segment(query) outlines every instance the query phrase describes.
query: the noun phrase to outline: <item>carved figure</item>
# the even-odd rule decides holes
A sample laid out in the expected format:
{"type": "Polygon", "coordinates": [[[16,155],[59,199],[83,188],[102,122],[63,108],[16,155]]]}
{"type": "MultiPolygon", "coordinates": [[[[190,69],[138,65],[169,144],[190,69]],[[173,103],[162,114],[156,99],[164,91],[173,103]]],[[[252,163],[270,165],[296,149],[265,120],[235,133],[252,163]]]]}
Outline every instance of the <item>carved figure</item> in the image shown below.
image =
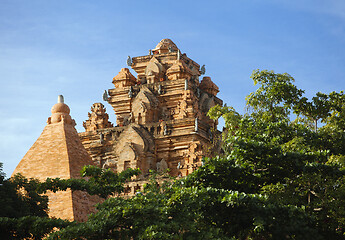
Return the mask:
{"type": "Polygon", "coordinates": [[[184,90],[188,90],[188,79],[185,79],[185,81],[184,90]]]}
{"type": "Polygon", "coordinates": [[[172,46],[170,46],[168,47],[169,53],[170,53],[174,52],[174,50],[172,46]]]}
{"type": "Polygon", "coordinates": [[[195,132],[198,132],[198,118],[195,118],[195,132]]]}
{"type": "Polygon", "coordinates": [[[158,90],[158,94],[161,94],[159,95],[163,94],[162,86],[160,85],[159,84],[158,90]]]}
{"type": "Polygon", "coordinates": [[[128,56],[127,60],[127,64],[128,66],[132,66],[132,60],[130,56],[128,56]]]}
{"type": "Polygon", "coordinates": [[[167,170],[168,166],[167,162],[163,159],[159,162],[157,162],[157,171],[159,172],[163,172],[167,170]]]}
{"type": "Polygon", "coordinates": [[[133,90],[132,85],[129,89],[128,94],[129,98],[132,98],[133,96],[133,90]]]}
{"type": "Polygon", "coordinates": [[[152,58],[147,65],[145,69],[145,76],[148,82],[149,83],[158,82],[163,76],[163,71],[164,69],[162,64],[160,63],[156,57],[152,57],[152,58]]]}
{"type": "Polygon", "coordinates": [[[107,102],[108,100],[108,95],[106,89],[103,94],[103,100],[107,102]]]}
{"type": "Polygon", "coordinates": [[[199,97],[200,99],[200,90],[201,89],[197,88],[197,95],[196,93],[198,99],[199,97]]]}
{"type": "Polygon", "coordinates": [[[202,66],[200,70],[200,74],[203,75],[206,73],[205,65],[202,65],[202,66]]]}
{"type": "Polygon", "coordinates": [[[110,116],[106,113],[106,109],[102,103],[94,103],[91,108],[91,113],[88,113],[88,115],[89,119],[82,123],[86,131],[92,131],[98,129],[102,129],[106,128],[113,127],[113,125],[112,123],[108,121],[109,117],[110,116]]]}
{"type": "Polygon", "coordinates": [[[168,135],[169,133],[167,125],[164,125],[164,128],[163,135],[168,135]]]}

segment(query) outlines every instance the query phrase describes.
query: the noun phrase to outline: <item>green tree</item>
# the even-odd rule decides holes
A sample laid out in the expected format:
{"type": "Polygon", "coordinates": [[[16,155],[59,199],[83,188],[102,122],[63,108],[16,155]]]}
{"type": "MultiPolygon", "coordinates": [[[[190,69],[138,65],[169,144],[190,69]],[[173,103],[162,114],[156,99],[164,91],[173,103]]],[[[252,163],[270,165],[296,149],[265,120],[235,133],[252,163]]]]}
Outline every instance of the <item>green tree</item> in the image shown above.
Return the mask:
{"type": "Polygon", "coordinates": [[[315,218],[321,235],[326,239],[343,239],[344,235],[345,198],[344,185],[344,154],[345,134],[344,130],[345,98],[343,92],[326,94],[318,93],[310,101],[303,95],[304,91],[299,89],[293,84],[294,80],[289,74],[277,74],[272,71],[261,71],[255,70],[252,75],[255,84],[259,84],[258,90],[247,97],[248,112],[241,116],[239,120],[228,122],[227,114],[239,116],[227,107],[218,107],[208,114],[215,119],[224,115],[225,123],[231,126],[224,144],[225,156],[221,160],[210,159],[206,171],[196,171],[194,180],[204,186],[216,184],[226,189],[239,190],[244,192],[265,194],[274,203],[279,203],[285,205],[293,205],[304,209],[310,217],[315,218]],[[318,120],[322,122],[323,126],[317,127],[318,120]],[[234,178],[226,177],[228,171],[234,178]],[[292,113],[299,114],[294,120],[292,113]],[[217,176],[208,173],[215,172],[217,176]]]}
{"type": "Polygon", "coordinates": [[[129,169],[121,173],[116,174],[109,170],[98,168],[94,166],[85,166],[80,174],[89,180],[83,178],[79,179],[48,179],[44,182],[40,182],[35,179],[27,179],[19,174],[9,179],[4,179],[4,175],[1,168],[1,163],[0,168],[0,239],[41,239],[53,231],[53,229],[62,229],[68,226],[73,226],[77,223],[65,220],[49,218],[47,213],[48,209],[48,198],[43,194],[48,190],[55,192],[68,189],[85,191],[93,195],[97,195],[103,198],[123,192],[123,183],[140,172],[136,170],[129,169]]]}
{"type": "Polygon", "coordinates": [[[63,220],[53,220],[48,218],[47,211],[47,205],[48,201],[47,197],[39,194],[37,190],[39,183],[37,180],[31,179],[29,180],[19,175],[10,179],[5,179],[1,168],[0,171],[0,239],[22,239],[27,238],[40,239],[45,235],[51,231],[55,225],[56,227],[65,225],[63,220]],[[50,227],[48,226],[49,224],[54,226],[50,227]],[[37,223],[41,223],[38,226],[37,223]]]}
{"type": "Polygon", "coordinates": [[[302,209],[292,206],[287,206],[271,203],[267,197],[259,194],[248,194],[240,192],[209,187],[205,188],[200,186],[189,186],[185,181],[189,181],[189,177],[180,181],[170,182],[153,181],[147,185],[143,193],[139,193],[131,198],[109,198],[103,203],[98,206],[98,212],[91,215],[87,222],[67,227],[50,235],[49,239],[273,239],[320,239],[313,221],[302,209]]]}
{"type": "MultiPolygon", "coordinates": [[[[87,179],[47,179],[45,183],[36,184],[34,190],[41,194],[47,190],[56,191],[68,189],[86,191],[106,198],[103,203],[97,205],[98,212],[91,215],[86,223],[55,222],[39,216],[31,222],[32,216],[26,218],[11,218],[5,225],[13,221],[19,234],[19,225],[27,220],[25,231],[34,232],[34,236],[42,236],[42,228],[34,228],[36,220],[43,219],[42,226],[59,226],[60,230],[50,234],[48,239],[239,239],[344,239],[345,228],[345,97],[343,92],[326,94],[318,93],[310,100],[303,96],[304,91],[296,87],[293,78],[288,74],[278,74],[271,71],[263,71],[255,70],[251,76],[258,89],[247,97],[247,113],[240,114],[232,107],[216,106],[210,110],[209,117],[216,119],[224,117],[226,129],[223,138],[223,155],[212,158],[205,158],[203,166],[183,179],[175,180],[165,179],[154,175],[143,191],[130,198],[125,198],[117,195],[123,191],[123,183],[138,173],[138,170],[130,170],[116,175],[110,171],[93,167],[86,167],[82,173],[87,179]]],[[[0,227],[4,225],[0,217],[0,227]]]]}

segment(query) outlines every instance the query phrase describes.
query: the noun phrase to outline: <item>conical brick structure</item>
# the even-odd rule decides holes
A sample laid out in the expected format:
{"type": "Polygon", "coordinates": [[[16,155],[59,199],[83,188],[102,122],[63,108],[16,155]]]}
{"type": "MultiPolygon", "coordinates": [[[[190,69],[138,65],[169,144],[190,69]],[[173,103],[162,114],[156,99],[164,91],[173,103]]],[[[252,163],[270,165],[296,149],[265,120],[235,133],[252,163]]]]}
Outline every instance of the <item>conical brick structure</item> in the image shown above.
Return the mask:
{"type": "MultiPolygon", "coordinates": [[[[63,97],[60,95],[58,99],[58,103],[51,108],[52,116],[48,118],[47,124],[40,136],[36,141],[17,166],[12,175],[19,173],[28,178],[36,178],[43,181],[47,178],[59,178],[63,179],[76,178],[80,178],[80,172],[83,166],[92,164],[91,158],[83,146],[80,140],[77,132],[75,128],[75,122],[69,114],[71,109],[63,102],[63,97]]],[[[85,221],[89,213],[93,211],[93,205],[98,201],[93,197],[91,198],[88,194],[78,191],[73,192],[69,190],[65,191],[60,191],[56,193],[48,192],[49,202],[49,216],[71,220],[81,221],[85,221]]]]}

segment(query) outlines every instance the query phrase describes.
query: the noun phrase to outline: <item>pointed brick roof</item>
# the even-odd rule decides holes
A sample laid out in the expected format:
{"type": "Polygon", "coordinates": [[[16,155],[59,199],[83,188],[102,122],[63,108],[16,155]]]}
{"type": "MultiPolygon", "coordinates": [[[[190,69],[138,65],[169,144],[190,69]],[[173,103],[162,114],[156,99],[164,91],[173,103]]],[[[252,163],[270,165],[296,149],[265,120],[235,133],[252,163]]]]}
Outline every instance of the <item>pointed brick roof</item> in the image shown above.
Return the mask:
{"type": "Polygon", "coordinates": [[[91,161],[90,157],[80,142],[77,132],[73,126],[62,122],[58,123],[50,124],[46,126],[40,136],[33,145],[20,162],[14,171],[13,175],[19,173],[27,177],[34,177],[44,181],[48,177],[53,178],[57,177],[67,179],[80,177],[80,171],[84,165],[90,165],[91,161]]]}
{"type": "Polygon", "coordinates": [[[91,158],[83,146],[80,140],[77,132],[74,127],[75,123],[71,118],[69,114],[69,107],[65,104],[60,102],[54,105],[52,109],[52,116],[48,119],[48,123],[39,137],[20,162],[14,171],[12,175],[19,173],[27,177],[34,177],[44,181],[48,177],[53,178],[57,177],[66,179],[71,178],[76,178],[80,177],[80,171],[84,165],[88,165],[92,164],[91,158]]]}
{"type": "MultiPolygon", "coordinates": [[[[83,146],[80,140],[77,132],[74,127],[75,123],[69,114],[69,107],[61,101],[52,107],[52,116],[48,118],[47,124],[40,136],[25,155],[13,172],[12,176],[19,173],[28,178],[36,178],[43,181],[47,178],[60,178],[64,179],[75,178],[80,178],[80,172],[83,166],[92,164],[91,158],[83,146]]],[[[65,192],[49,193],[49,206],[50,210],[49,215],[51,216],[73,220],[78,220],[83,221],[82,217],[76,216],[78,201],[75,194],[70,191],[63,191],[65,192]]]]}

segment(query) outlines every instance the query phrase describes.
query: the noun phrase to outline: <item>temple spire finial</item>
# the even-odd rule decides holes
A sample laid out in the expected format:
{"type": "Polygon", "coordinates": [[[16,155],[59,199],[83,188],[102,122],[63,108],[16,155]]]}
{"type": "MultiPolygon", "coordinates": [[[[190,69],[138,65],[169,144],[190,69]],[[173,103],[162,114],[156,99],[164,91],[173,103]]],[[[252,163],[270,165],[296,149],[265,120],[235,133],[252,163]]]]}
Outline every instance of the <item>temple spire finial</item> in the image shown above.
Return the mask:
{"type": "Polygon", "coordinates": [[[58,98],[57,103],[64,103],[64,99],[63,95],[59,95],[58,98]]]}

